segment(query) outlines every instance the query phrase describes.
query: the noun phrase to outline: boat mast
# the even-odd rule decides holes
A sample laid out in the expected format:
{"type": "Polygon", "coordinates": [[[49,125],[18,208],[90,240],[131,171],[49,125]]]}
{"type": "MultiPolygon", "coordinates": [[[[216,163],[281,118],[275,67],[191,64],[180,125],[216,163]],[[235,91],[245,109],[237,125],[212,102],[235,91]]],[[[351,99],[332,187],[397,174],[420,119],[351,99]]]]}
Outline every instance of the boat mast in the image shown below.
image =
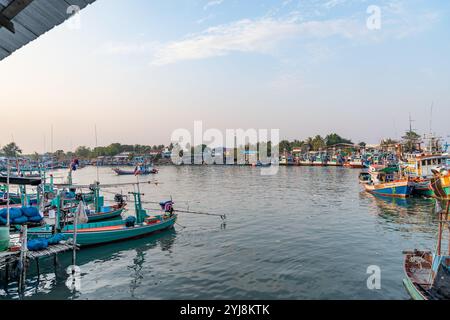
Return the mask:
{"type": "MultiPolygon", "coordinates": [[[[96,148],[98,148],[98,144],[97,129],[96,125],[94,126],[95,134],[95,144],[96,148]]],[[[97,182],[99,182],[99,176],[98,165],[98,161],[96,161],[96,170],[97,178],[97,182]]]]}
{"type": "Polygon", "coordinates": [[[9,158],[7,158],[7,220],[6,227],[9,227],[10,225],[10,165],[9,158]]]}

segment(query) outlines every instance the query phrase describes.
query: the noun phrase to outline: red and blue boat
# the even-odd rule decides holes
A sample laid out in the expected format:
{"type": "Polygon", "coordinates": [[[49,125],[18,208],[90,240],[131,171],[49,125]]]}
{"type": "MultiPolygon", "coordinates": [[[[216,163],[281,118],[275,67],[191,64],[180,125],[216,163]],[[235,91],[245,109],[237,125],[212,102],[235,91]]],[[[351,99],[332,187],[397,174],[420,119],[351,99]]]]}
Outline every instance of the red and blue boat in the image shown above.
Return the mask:
{"type": "Polygon", "coordinates": [[[369,168],[370,178],[367,182],[363,184],[366,191],[380,196],[389,197],[407,198],[411,196],[414,188],[414,183],[410,178],[406,177],[402,177],[398,172],[398,168],[394,167],[386,167],[372,166],[369,168]]]}

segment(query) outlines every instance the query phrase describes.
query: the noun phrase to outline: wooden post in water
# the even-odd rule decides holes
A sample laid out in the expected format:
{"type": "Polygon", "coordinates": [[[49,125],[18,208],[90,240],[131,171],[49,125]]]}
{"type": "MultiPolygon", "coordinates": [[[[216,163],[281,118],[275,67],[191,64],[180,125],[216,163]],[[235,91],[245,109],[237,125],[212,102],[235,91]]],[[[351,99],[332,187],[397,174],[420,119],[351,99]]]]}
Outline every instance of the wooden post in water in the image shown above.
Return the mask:
{"type": "Polygon", "coordinates": [[[448,249],[448,255],[450,255],[450,232],[449,217],[450,203],[450,199],[448,200],[447,201],[446,212],[445,216],[445,220],[447,224],[448,234],[448,246],[447,251],[448,249]]]}
{"type": "Polygon", "coordinates": [[[7,220],[6,227],[9,228],[10,226],[10,162],[8,157],[7,162],[7,220]]]}
{"type": "Polygon", "coordinates": [[[27,244],[27,227],[25,224],[21,229],[22,236],[21,239],[21,246],[20,261],[22,268],[20,271],[19,282],[19,292],[22,292],[24,288],[25,284],[26,274],[27,254],[27,249],[28,251],[27,244]]]}
{"type": "Polygon", "coordinates": [[[437,255],[439,256],[441,255],[442,247],[442,241],[443,229],[444,223],[448,222],[448,217],[449,211],[450,201],[447,201],[447,203],[445,211],[441,211],[440,210],[438,219],[439,219],[438,241],[437,248],[437,255]]]}
{"type": "Polygon", "coordinates": [[[78,218],[81,213],[83,209],[83,205],[82,201],[80,201],[78,206],[78,210],[75,213],[74,221],[73,243],[72,262],[72,274],[76,273],[75,272],[76,259],[77,241],[77,232],[78,218]]]}

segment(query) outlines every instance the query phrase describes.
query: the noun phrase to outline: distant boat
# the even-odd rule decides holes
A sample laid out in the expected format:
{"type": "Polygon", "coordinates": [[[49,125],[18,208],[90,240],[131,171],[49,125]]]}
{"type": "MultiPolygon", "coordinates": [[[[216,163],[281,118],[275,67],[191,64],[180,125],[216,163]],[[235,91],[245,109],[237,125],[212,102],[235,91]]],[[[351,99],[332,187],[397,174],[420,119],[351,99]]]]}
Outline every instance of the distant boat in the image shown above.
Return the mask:
{"type": "Polygon", "coordinates": [[[356,157],[352,159],[351,159],[344,163],[343,167],[347,167],[355,169],[362,169],[367,167],[364,162],[364,160],[360,157],[356,157]]]}
{"type": "Polygon", "coordinates": [[[257,163],[251,165],[254,167],[269,167],[273,164],[269,163],[262,163],[262,162],[258,160],[257,163]]]}
{"type": "Polygon", "coordinates": [[[343,166],[342,159],[338,156],[334,155],[336,156],[331,157],[331,158],[327,163],[328,166],[343,166]]]}
{"type": "Polygon", "coordinates": [[[402,180],[394,181],[393,182],[372,184],[370,182],[363,184],[366,191],[372,193],[382,196],[389,197],[393,197],[406,198],[411,196],[413,188],[413,184],[407,179],[402,180]]]}
{"type": "Polygon", "coordinates": [[[143,175],[156,174],[159,172],[156,168],[152,168],[145,166],[138,166],[133,170],[123,170],[119,168],[117,168],[111,169],[118,175],[143,175]]]}
{"type": "Polygon", "coordinates": [[[328,159],[327,158],[327,157],[320,153],[313,158],[312,165],[315,166],[327,166],[328,159]]]}

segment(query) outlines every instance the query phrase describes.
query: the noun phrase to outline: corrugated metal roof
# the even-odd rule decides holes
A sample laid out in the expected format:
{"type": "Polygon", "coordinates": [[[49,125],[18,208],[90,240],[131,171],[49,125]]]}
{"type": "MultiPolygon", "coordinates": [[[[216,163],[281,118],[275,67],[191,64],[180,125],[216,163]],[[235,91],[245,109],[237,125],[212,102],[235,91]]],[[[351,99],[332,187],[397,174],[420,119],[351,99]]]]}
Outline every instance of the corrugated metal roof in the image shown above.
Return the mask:
{"type": "MultiPolygon", "coordinates": [[[[18,49],[40,36],[54,27],[60,24],[69,18],[68,8],[74,5],[78,6],[80,10],[84,8],[97,0],[34,0],[16,16],[11,20],[14,24],[15,34],[3,27],[0,27],[0,61],[18,49]]],[[[0,12],[8,6],[14,0],[0,0],[0,12]]]]}

